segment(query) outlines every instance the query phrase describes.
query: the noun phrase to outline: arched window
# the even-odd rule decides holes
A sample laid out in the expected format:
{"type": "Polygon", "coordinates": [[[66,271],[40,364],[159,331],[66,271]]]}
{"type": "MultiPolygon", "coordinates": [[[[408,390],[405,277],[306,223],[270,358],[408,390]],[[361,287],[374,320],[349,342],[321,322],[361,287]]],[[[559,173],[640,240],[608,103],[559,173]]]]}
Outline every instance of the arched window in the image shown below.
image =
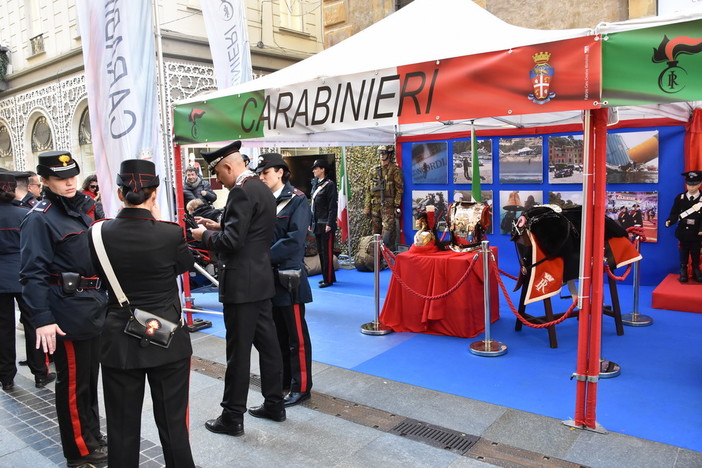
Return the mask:
{"type": "Polygon", "coordinates": [[[53,150],[53,138],[50,125],[44,116],[40,116],[35,122],[32,129],[31,140],[31,150],[36,155],[41,152],[53,150]]]}
{"type": "Polygon", "coordinates": [[[7,126],[0,124],[0,167],[10,170],[14,170],[15,169],[13,160],[11,138],[7,126]]]}
{"type": "Polygon", "coordinates": [[[89,112],[89,109],[86,107],[81,115],[78,127],[78,139],[80,148],[82,165],[81,168],[81,173],[87,175],[93,174],[96,172],[94,154],[92,143],[92,137],[89,112]]]}

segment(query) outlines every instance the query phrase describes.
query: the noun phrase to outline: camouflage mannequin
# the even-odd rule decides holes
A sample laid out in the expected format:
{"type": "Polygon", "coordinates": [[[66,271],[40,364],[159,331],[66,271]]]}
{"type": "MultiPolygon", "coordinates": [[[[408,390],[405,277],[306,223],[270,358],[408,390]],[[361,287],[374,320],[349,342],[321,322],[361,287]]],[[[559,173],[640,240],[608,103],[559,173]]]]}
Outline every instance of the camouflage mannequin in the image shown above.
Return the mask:
{"type": "Polygon", "coordinates": [[[367,177],[364,204],[364,213],[372,218],[372,234],[382,234],[384,243],[392,250],[396,250],[399,234],[400,207],[403,191],[402,171],[393,161],[394,147],[379,146],[377,150],[381,164],[371,169],[367,177]]]}

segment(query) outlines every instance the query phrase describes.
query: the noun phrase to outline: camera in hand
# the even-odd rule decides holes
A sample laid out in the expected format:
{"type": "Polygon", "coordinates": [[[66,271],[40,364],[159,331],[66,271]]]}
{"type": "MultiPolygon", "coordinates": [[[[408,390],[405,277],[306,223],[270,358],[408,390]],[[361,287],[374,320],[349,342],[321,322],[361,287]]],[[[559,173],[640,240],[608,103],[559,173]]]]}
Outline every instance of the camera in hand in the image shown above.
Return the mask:
{"type": "Polygon", "coordinates": [[[193,215],[189,213],[186,213],[183,219],[187,228],[190,229],[197,229],[198,225],[193,215]]]}

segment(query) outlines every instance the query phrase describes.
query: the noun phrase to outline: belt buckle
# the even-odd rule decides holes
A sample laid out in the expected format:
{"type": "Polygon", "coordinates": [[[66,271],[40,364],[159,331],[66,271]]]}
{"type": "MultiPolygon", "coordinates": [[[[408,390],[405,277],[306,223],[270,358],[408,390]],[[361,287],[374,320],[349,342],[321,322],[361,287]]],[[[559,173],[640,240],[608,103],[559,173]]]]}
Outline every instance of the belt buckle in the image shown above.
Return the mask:
{"type": "Polygon", "coordinates": [[[102,284],[101,279],[99,276],[95,281],[95,288],[96,290],[101,288],[102,284]]]}

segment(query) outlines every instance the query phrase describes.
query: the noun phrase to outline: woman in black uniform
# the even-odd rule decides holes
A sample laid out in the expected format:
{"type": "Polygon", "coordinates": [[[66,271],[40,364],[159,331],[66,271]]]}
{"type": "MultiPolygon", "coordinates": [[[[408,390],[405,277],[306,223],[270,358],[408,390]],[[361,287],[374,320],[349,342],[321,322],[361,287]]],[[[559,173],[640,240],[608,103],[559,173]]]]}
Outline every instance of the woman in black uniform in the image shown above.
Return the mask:
{"type": "Polygon", "coordinates": [[[323,278],[319,283],[320,288],[330,287],[336,280],[333,258],[333,252],[334,234],[336,230],[338,195],[336,184],[330,177],[331,167],[325,159],[318,159],[313,163],[312,170],[314,176],[311,195],[312,201],[312,229],[315,235],[319,254],[323,278]]]}
{"type": "Polygon", "coordinates": [[[279,153],[268,153],[260,156],[256,171],[261,179],[271,190],[276,198],[277,214],[273,243],[270,252],[271,261],[276,277],[276,294],[273,298],[273,315],[283,358],[283,386],[291,389],[284,399],[284,406],[294,406],[310,398],[310,390],[312,386],[311,363],[311,343],[305,316],[305,303],[312,302],[312,295],[308,280],[304,262],[305,240],[310,222],[310,212],[307,199],[303,192],[293,187],[289,182],[290,170],[279,153]]]}
{"type": "Polygon", "coordinates": [[[192,350],[188,331],[182,326],[180,297],[176,277],[191,268],[194,261],[186,246],[183,230],[179,225],[161,221],[156,201],[159,180],[153,162],[133,159],[123,161],[117,178],[118,196],[125,206],[114,220],[103,221],[100,235],[115,276],[129,303],[123,307],[119,305],[114,285],[109,282],[104,266],[97,257],[95,240],[94,225],[91,229],[90,249],[93,261],[102,279],[108,282],[109,294],[108,311],[102,335],[101,358],[108,438],[109,466],[130,468],[139,466],[140,430],[145,383],[148,378],[153,404],[153,409],[167,467],[193,467],[187,422],[188,414],[190,357],[192,350]],[[125,333],[125,327],[131,315],[131,309],[138,308],[173,323],[181,323],[166,349],[125,333]]]}

